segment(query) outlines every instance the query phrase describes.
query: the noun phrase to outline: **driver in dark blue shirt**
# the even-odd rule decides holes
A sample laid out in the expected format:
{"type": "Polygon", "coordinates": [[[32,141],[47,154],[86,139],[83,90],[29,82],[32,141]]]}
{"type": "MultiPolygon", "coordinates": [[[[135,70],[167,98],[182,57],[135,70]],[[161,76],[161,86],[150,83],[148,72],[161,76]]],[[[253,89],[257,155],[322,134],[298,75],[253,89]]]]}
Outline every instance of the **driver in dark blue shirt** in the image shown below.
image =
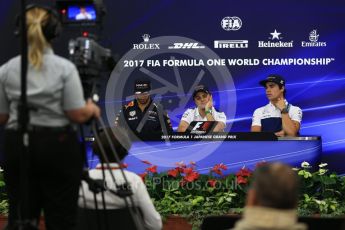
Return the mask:
{"type": "Polygon", "coordinates": [[[159,136],[163,134],[167,134],[173,132],[172,127],[170,119],[166,111],[164,111],[161,105],[154,103],[150,95],[151,83],[149,80],[144,79],[135,81],[134,91],[135,99],[131,101],[127,104],[122,107],[122,109],[117,116],[115,121],[115,125],[118,125],[132,131],[132,134],[136,135],[141,139],[145,139],[159,136]]]}

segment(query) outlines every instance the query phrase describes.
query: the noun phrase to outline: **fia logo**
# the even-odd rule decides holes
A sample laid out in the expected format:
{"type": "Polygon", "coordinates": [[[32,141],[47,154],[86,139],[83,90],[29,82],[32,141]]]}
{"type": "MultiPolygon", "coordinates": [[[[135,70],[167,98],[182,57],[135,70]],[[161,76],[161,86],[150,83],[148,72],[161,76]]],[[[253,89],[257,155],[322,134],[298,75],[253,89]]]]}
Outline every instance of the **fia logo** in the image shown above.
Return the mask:
{"type": "Polygon", "coordinates": [[[150,35],[149,34],[146,34],[142,35],[142,37],[144,41],[145,42],[149,42],[150,35]]]}
{"type": "Polygon", "coordinates": [[[222,19],[221,24],[222,28],[227,31],[234,31],[239,30],[242,26],[242,21],[239,17],[235,16],[229,17],[231,16],[227,16],[222,19]]]}
{"type": "Polygon", "coordinates": [[[310,42],[317,42],[318,40],[319,34],[317,34],[317,30],[315,29],[313,30],[309,33],[309,38],[310,42]]]}

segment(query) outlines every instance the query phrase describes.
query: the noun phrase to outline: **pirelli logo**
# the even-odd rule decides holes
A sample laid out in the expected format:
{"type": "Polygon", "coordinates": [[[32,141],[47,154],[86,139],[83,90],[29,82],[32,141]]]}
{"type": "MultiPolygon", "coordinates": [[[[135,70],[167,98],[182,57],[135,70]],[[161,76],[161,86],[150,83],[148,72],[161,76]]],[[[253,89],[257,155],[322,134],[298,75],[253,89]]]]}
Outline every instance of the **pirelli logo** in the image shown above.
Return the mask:
{"type": "Polygon", "coordinates": [[[248,40],[215,40],[214,43],[214,48],[248,48],[248,40]]]}

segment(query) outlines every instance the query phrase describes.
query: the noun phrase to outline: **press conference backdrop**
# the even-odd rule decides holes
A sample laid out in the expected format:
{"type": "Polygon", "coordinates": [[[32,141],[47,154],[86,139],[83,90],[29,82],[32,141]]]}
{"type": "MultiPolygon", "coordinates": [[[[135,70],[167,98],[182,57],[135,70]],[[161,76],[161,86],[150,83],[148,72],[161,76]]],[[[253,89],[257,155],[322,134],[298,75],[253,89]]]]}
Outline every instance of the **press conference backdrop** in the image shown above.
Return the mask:
{"type": "MultiPolygon", "coordinates": [[[[136,78],[144,76],[151,79],[153,86],[153,96],[156,102],[162,104],[170,116],[175,129],[184,111],[194,105],[191,96],[193,86],[197,84],[206,84],[212,91],[215,107],[227,114],[227,131],[241,132],[250,130],[252,115],[255,109],[265,105],[267,101],[264,90],[258,83],[269,74],[276,73],[285,76],[288,102],[303,109],[303,118],[300,135],[322,136],[323,146],[322,160],[328,162],[331,168],[340,173],[345,173],[345,139],[343,130],[345,129],[345,51],[345,1],[298,1],[294,0],[284,1],[231,1],[227,0],[211,1],[180,1],[176,0],[146,1],[133,0],[129,1],[107,1],[105,3],[108,14],[105,18],[105,25],[100,40],[103,45],[109,46],[119,59],[116,69],[112,73],[108,82],[104,81],[103,93],[105,98],[102,104],[107,111],[104,116],[110,124],[121,104],[131,99],[133,83],[136,78]]],[[[13,48],[3,46],[4,51],[0,56],[1,63],[17,53],[18,47],[14,42],[11,32],[13,26],[9,26],[17,7],[13,2],[3,1],[0,5],[1,44],[13,44],[13,48]]],[[[55,43],[55,51],[62,56],[68,56],[67,40],[78,35],[85,29],[65,29],[65,34],[55,43]]]]}

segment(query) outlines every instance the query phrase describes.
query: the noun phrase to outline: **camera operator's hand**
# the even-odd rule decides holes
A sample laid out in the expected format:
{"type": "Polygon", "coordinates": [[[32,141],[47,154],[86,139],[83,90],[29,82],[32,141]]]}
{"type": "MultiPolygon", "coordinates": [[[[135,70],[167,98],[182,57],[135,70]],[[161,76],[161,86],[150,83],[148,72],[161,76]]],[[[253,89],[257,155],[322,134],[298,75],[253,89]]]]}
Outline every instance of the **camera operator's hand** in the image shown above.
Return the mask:
{"type": "Polygon", "coordinates": [[[98,118],[101,116],[101,111],[99,107],[90,99],[88,99],[86,105],[91,112],[92,113],[91,117],[98,118]]]}
{"type": "Polygon", "coordinates": [[[92,118],[99,118],[101,113],[100,108],[90,99],[88,99],[84,107],[77,109],[65,111],[66,116],[73,122],[78,123],[82,123],[86,122],[92,118]]]}

